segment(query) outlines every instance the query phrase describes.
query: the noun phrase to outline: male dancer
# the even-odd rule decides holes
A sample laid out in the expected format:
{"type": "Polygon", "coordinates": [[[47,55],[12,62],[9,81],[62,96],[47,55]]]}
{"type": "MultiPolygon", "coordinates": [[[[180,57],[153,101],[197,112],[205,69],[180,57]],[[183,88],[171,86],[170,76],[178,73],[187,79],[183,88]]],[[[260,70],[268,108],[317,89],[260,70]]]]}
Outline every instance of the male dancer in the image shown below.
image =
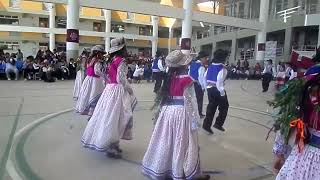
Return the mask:
{"type": "Polygon", "coordinates": [[[219,49],[214,52],[214,56],[212,64],[209,65],[206,75],[207,83],[207,88],[209,103],[207,109],[206,116],[203,123],[203,129],[212,134],[214,133],[211,128],[213,119],[217,108],[219,108],[219,114],[215,122],[214,127],[221,131],[225,131],[223,125],[226,119],[228,111],[229,105],[228,100],[224,86],[224,82],[227,76],[227,70],[224,65],[228,53],[221,49],[219,49]]]}
{"type": "Polygon", "coordinates": [[[198,107],[198,111],[201,118],[202,118],[206,115],[203,115],[202,111],[203,107],[203,100],[204,92],[206,88],[205,68],[204,65],[207,61],[209,55],[206,53],[202,51],[200,51],[196,60],[192,61],[191,66],[190,64],[189,74],[193,79],[194,83],[194,87],[197,101],[198,107]]]}
{"type": "Polygon", "coordinates": [[[154,91],[152,92],[157,93],[159,91],[162,85],[163,78],[165,69],[163,66],[163,63],[161,57],[161,53],[159,52],[157,52],[156,55],[153,60],[152,67],[153,77],[156,82],[155,81],[154,91]]]}
{"type": "Polygon", "coordinates": [[[273,71],[272,60],[270,59],[268,59],[263,72],[262,85],[262,87],[263,91],[261,92],[267,92],[269,88],[269,85],[272,80],[273,76],[273,71]]]}

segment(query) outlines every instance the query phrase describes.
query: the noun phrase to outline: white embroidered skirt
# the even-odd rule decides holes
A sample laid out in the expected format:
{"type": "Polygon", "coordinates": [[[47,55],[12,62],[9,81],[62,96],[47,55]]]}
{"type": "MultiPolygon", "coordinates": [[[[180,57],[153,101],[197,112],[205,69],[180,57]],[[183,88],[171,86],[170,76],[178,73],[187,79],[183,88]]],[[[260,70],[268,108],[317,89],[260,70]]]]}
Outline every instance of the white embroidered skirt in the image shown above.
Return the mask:
{"type": "Polygon", "coordinates": [[[76,112],[80,113],[84,115],[88,114],[90,108],[95,108],[96,105],[104,89],[104,82],[102,78],[98,78],[90,76],[87,76],[83,82],[81,88],[76,106],[76,112]]]}
{"type": "Polygon", "coordinates": [[[299,153],[298,150],[298,146],[296,145],[287,159],[284,164],[276,178],[276,180],[319,180],[320,178],[320,149],[309,145],[305,145],[303,152],[299,153]]]}
{"type": "Polygon", "coordinates": [[[192,179],[196,174],[200,173],[200,165],[199,150],[197,130],[192,130],[192,123],[190,118],[187,118],[186,109],[184,105],[170,105],[168,106],[163,106],[156,124],[147,150],[144,156],[142,164],[142,173],[152,179],[164,179],[170,177],[173,179],[192,179]]]}
{"type": "Polygon", "coordinates": [[[77,101],[80,93],[82,83],[85,77],[85,74],[83,70],[78,70],[80,71],[77,71],[75,82],[73,93],[73,97],[75,101],[77,101]]]}
{"type": "Polygon", "coordinates": [[[92,115],[86,127],[83,135],[81,141],[84,147],[103,152],[107,150],[109,145],[116,143],[121,139],[131,140],[132,139],[133,115],[133,110],[137,102],[136,98],[125,91],[121,84],[107,84],[105,89],[102,94],[92,115]]]}

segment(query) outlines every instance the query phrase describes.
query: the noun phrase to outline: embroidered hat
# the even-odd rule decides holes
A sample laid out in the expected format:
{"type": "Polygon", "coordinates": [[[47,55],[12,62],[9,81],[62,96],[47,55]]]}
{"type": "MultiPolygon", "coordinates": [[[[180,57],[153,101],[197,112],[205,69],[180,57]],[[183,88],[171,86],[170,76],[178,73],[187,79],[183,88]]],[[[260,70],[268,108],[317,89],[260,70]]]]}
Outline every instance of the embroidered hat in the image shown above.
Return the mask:
{"type": "Polygon", "coordinates": [[[116,38],[111,40],[110,44],[110,48],[109,52],[110,54],[118,51],[124,48],[125,44],[125,40],[122,36],[122,38],[116,38]]]}
{"type": "Polygon", "coordinates": [[[91,48],[91,53],[95,52],[93,51],[101,52],[105,53],[105,51],[103,47],[104,46],[98,45],[96,45],[91,48]]]}
{"type": "Polygon", "coordinates": [[[165,60],[167,66],[170,67],[178,67],[187,65],[192,61],[192,57],[188,55],[183,54],[181,50],[175,50],[168,54],[168,55],[165,60]]]}

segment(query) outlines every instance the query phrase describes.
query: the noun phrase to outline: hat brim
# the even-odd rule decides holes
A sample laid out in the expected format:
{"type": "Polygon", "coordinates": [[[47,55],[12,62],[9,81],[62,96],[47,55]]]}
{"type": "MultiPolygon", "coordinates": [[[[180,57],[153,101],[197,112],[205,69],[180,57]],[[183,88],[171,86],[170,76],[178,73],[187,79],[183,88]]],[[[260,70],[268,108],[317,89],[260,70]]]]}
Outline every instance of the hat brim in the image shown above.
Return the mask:
{"type": "Polygon", "coordinates": [[[188,65],[193,60],[192,56],[187,55],[183,57],[179,62],[174,64],[170,63],[165,64],[169,67],[179,67],[188,65]]]}
{"type": "Polygon", "coordinates": [[[111,47],[109,50],[109,54],[116,52],[124,48],[125,44],[123,44],[119,46],[111,47]]]}

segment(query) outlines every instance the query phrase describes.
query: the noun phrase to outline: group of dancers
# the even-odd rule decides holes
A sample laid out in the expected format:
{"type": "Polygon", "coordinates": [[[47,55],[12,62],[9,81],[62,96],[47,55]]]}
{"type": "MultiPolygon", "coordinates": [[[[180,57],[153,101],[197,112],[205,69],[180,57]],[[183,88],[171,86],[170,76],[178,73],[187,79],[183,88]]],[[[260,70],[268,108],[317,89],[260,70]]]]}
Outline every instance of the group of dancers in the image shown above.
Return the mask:
{"type": "MultiPolygon", "coordinates": [[[[211,125],[215,111],[218,106],[220,113],[214,126],[220,130],[224,130],[222,126],[225,119],[228,107],[228,103],[223,84],[226,74],[223,64],[227,56],[225,52],[221,50],[216,50],[214,63],[210,64],[207,71],[200,70],[204,65],[204,60],[208,56],[199,54],[198,61],[192,61],[193,57],[186,55],[180,50],[174,50],[165,58],[166,70],[163,84],[157,85],[155,89],[159,94],[161,98],[160,105],[160,112],[154,128],[150,142],[142,161],[142,173],[152,179],[190,179],[205,180],[210,179],[210,176],[202,173],[200,166],[199,146],[197,133],[202,107],[198,102],[203,101],[196,98],[201,98],[193,86],[199,86],[200,80],[194,77],[199,71],[203,77],[207,77],[207,82],[200,87],[202,98],[204,90],[207,89],[209,93],[209,102],[206,119],[203,128],[212,135],[211,125]],[[201,106],[201,110],[197,106],[201,106]]],[[[127,52],[124,38],[111,39],[111,46],[109,51],[107,60],[105,60],[106,54],[103,47],[96,45],[90,51],[85,49],[77,61],[82,66],[78,69],[74,90],[74,98],[76,101],[75,111],[81,114],[89,116],[88,122],[81,139],[83,147],[101,152],[105,152],[108,157],[118,159],[122,157],[122,151],[119,144],[120,139],[128,140],[132,140],[133,115],[133,111],[137,103],[133,90],[127,80],[127,52]]],[[[161,65],[156,67],[161,69],[161,65]]]]}
{"type": "MultiPolygon", "coordinates": [[[[163,84],[156,86],[155,90],[160,96],[160,112],[157,118],[151,139],[142,161],[142,173],[152,179],[185,179],[208,180],[210,176],[201,172],[198,137],[198,127],[202,114],[203,93],[207,89],[209,102],[202,128],[209,133],[213,134],[211,127],[216,108],[220,110],[213,127],[224,132],[223,125],[227,115],[229,104],[224,85],[227,73],[224,63],[228,54],[222,50],[216,50],[212,62],[205,68],[208,58],[207,54],[200,52],[195,61],[191,56],[183,54],[181,50],[174,50],[165,59],[166,70],[163,84]]],[[[101,152],[105,152],[108,157],[118,159],[122,157],[122,151],[119,144],[120,139],[132,140],[133,111],[137,103],[133,90],[127,80],[127,54],[125,41],[122,37],[111,40],[111,46],[108,53],[107,64],[104,60],[106,54],[102,46],[94,46],[90,51],[85,49],[78,60],[81,65],[78,71],[74,91],[74,97],[76,101],[76,112],[89,116],[89,120],[83,134],[81,141],[84,147],[101,152]]],[[[277,174],[276,180],[320,180],[320,120],[319,116],[320,88],[320,74],[316,73],[313,78],[309,79],[304,88],[302,101],[300,105],[301,116],[302,120],[298,120],[291,126],[298,126],[296,137],[298,144],[294,146],[289,156],[288,154],[288,142],[278,134],[273,151],[276,156],[274,167],[277,174]]],[[[160,68],[155,71],[163,73],[157,61],[153,68],[160,68]]]]}

